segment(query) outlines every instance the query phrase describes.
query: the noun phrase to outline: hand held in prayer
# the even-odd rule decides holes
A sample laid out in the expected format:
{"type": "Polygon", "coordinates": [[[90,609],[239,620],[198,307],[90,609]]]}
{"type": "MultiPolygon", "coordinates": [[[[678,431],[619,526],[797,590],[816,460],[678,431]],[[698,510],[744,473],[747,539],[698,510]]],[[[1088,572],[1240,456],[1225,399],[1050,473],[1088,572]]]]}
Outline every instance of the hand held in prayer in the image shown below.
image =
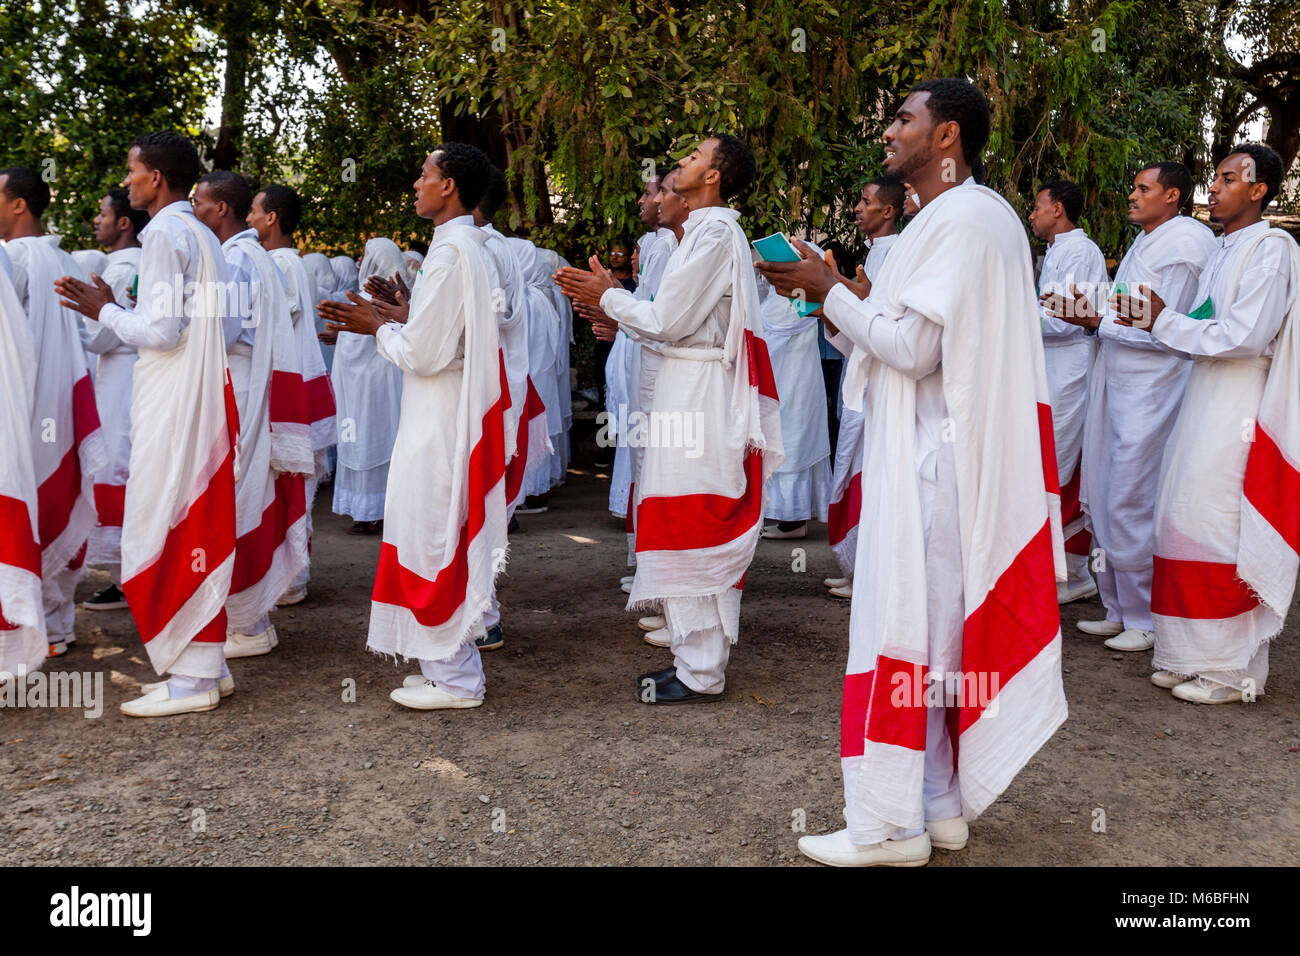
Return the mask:
{"type": "Polygon", "coordinates": [[[1095,329],[1100,322],[1100,316],[1086,295],[1079,290],[1077,286],[1072,283],[1069,298],[1059,293],[1044,293],[1039,297],[1039,301],[1045,312],[1049,316],[1086,329],[1095,329]]]}
{"type": "Polygon", "coordinates": [[[71,276],[64,276],[54,281],[54,289],[61,299],[61,304],[91,319],[97,319],[104,305],[116,302],[111,289],[97,274],[91,273],[91,283],[86,283],[71,276]]]}
{"type": "Polygon", "coordinates": [[[1163,310],[1165,304],[1159,296],[1147,286],[1138,285],[1138,295],[1117,294],[1110,299],[1110,307],[1116,316],[1115,323],[1131,327],[1151,331],[1158,316],[1163,310]]]}
{"type": "Polygon", "coordinates": [[[330,300],[319,303],[318,308],[319,314],[326,319],[328,331],[337,332],[345,331],[365,335],[372,335],[386,323],[383,318],[372,303],[350,291],[346,293],[351,305],[330,300]]]}
{"type": "Polygon", "coordinates": [[[318,338],[319,342],[325,345],[332,345],[336,344],[338,334],[337,331],[327,328],[326,330],[318,333],[318,338]]]}
{"type": "Polygon", "coordinates": [[[622,289],[621,285],[594,255],[589,261],[592,271],[586,271],[569,266],[563,267],[554,274],[553,281],[560,287],[562,292],[576,303],[580,301],[592,305],[598,305],[603,294],[610,289],[622,289]]]}
{"type": "Polygon", "coordinates": [[[866,276],[863,266],[859,265],[856,270],[856,275],[854,279],[849,279],[845,278],[841,280],[843,284],[849,288],[858,298],[864,300],[869,297],[872,286],[871,282],[866,276]]]}

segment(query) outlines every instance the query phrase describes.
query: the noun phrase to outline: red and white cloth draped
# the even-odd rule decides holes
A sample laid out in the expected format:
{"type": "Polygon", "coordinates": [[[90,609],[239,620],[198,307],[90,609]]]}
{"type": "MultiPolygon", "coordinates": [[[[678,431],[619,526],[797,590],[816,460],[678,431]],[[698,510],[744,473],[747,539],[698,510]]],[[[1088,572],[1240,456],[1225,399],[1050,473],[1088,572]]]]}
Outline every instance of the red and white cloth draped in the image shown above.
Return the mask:
{"type": "Polygon", "coordinates": [[[629,309],[676,310],[682,276],[698,249],[716,253],[731,298],[726,325],[711,345],[664,345],[655,384],[642,463],[635,490],[636,574],[627,608],[651,607],[665,598],[713,598],[740,584],[751,561],[763,521],[763,485],[784,460],[779,402],[766,343],[762,337],[759,296],[748,243],[734,210],[718,207],[700,211],[670,259],[655,301],[638,303],[628,294],[607,293],[601,302],[609,314],[622,321],[629,309]]]}
{"type": "Polygon", "coordinates": [[[1152,607],[1157,636],[1155,666],[1183,674],[1241,671],[1262,642],[1279,635],[1292,602],[1300,563],[1300,349],[1300,246],[1282,229],[1272,228],[1253,238],[1239,250],[1213,301],[1222,309],[1238,299],[1243,274],[1261,243],[1285,243],[1284,269],[1289,262],[1292,302],[1273,345],[1273,357],[1196,363],[1163,468],[1155,519],[1157,548],[1154,564],[1152,607]],[[1254,426],[1241,479],[1239,450],[1254,426]],[[1177,475],[1180,486],[1173,496],[1165,479],[1177,475]],[[1196,503],[1196,508],[1168,507],[1167,501],[1196,503]],[[1188,415],[1186,440],[1179,440],[1188,415]]]}
{"type": "Polygon", "coordinates": [[[94,396],[94,388],[81,338],[81,324],[78,314],[62,306],[52,284],[67,272],[54,237],[23,240],[28,293],[27,312],[36,358],[35,408],[30,433],[39,500],[39,536],[42,549],[42,574],[47,578],[81,562],[84,547],[95,524],[93,478],[108,462],[94,396]]]}
{"type": "Polygon", "coordinates": [[[927,559],[916,449],[918,381],[855,348],[846,371],[843,393],[846,406],[860,405],[867,385],[860,532],[854,588],[854,620],[843,707],[842,756],[863,758],[855,790],[846,798],[884,824],[908,828],[923,826],[922,786],[927,726],[925,702],[895,693],[949,663],[995,696],[965,695],[946,711],[965,817],[972,820],[990,804],[1067,716],[1060,669],[1061,639],[1055,585],[1065,572],[1054,445],[1031,262],[1022,226],[1012,208],[997,194],[972,182],[950,189],[926,205],[893,247],[868,301],[884,315],[902,318],[909,309],[942,327],[942,381],[953,446],[964,620],[951,637],[960,647],[932,647],[927,609],[927,559]]]}
{"type": "Polygon", "coordinates": [[[315,456],[317,477],[324,477],[329,471],[326,449],[337,443],[336,407],[334,394],[317,336],[316,305],[318,298],[313,280],[297,251],[291,248],[270,250],[271,256],[285,278],[290,310],[293,317],[293,331],[305,393],[311,443],[315,456]]]}
{"type": "Polygon", "coordinates": [[[7,272],[0,268],[0,446],[7,450],[0,457],[0,672],[17,674],[38,668],[47,654],[47,640],[41,590],[41,552],[38,536],[38,498],[32,454],[31,427],[35,398],[36,357],[27,321],[7,272]]]}
{"type": "Polygon", "coordinates": [[[250,302],[254,341],[252,347],[239,341],[229,350],[229,366],[239,414],[239,477],[236,487],[236,533],[235,560],[226,608],[229,628],[240,633],[254,633],[257,622],[274,608],[277,601],[309,561],[304,478],[313,473],[313,458],[306,429],[299,422],[292,443],[287,433],[277,449],[271,416],[274,373],[278,364],[282,375],[295,376],[297,357],[289,309],[280,273],[251,230],[231,240],[227,256],[253,274],[239,273],[244,281],[254,280],[250,302]],[[287,462],[275,452],[291,448],[294,459],[287,462]]]}
{"type": "Polygon", "coordinates": [[[404,372],[401,416],[388,478],[383,539],[373,592],[368,647],[376,653],[428,660],[445,660],[472,639],[491,600],[495,574],[506,554],[505,429],[509,392],[500,357],[496,318],[493,314],[484,233],[463,217],[438,226],[414,288],[407,325],[388,324],[377,333],[377,348],[404,372]]]}
{"type": "Polygon", "coordinates": [[[841,416],[830,504],[828,508],[828,541],[843,574],[852,577],[854,570],[862,502],[861,491],[863,424],[861,413],[846,408],[841,416]]]}
{"type": "MultiPolygon", "coordinates": [[[[229,376],[223,332],[221,296],[201,293],[224,286],[227,270],[216,238],[191,215],[178,212],[176,203],[154,218],[153,224],[172,216],[195,234],[198,259],[190,320],[173,349],[141,348],[134,372],[132,448],[122,536],[123,589],[155,671],[199,677],[218,677],[223,659],[227,619],[225,609],[234,567],[236,451],[239,430],[237,406],[229,376]]],[[[166,230],[154,229],[142,236],[148,261],[150,241],[168,241],[166,230]]]]}

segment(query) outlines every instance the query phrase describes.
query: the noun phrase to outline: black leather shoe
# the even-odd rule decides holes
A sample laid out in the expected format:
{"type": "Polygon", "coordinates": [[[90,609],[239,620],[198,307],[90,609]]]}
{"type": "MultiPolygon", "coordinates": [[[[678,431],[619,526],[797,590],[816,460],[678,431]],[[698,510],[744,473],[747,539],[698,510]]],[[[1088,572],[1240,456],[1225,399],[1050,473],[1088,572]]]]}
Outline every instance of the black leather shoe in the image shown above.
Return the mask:
{"type": "Polygon", "coordinates": [[[643,674],[638,676],[638,687],[642,686],[647,679],[653,680],[657,684],[662,681],[676,676],[675,666],[671,666],[662,670],[643,674]]]}
{"type": "Polygon", "coordinates": [[[476,646],[481,651],[490,651],[498,649],[503,646],[503,637],[501,625],[497,624],[476,639],[476,646]]]}
{"type": "Polygon", "coordinates": [[[718,701],[724,697],[723,693],[709,694],[699,693],[686,686],[677,678],[675,668],[671,668],[668,674],[655,681],[652,689],[644,680],[638,683],[638,699],[647,704],[680,704],[703,703],[718,701]]]}

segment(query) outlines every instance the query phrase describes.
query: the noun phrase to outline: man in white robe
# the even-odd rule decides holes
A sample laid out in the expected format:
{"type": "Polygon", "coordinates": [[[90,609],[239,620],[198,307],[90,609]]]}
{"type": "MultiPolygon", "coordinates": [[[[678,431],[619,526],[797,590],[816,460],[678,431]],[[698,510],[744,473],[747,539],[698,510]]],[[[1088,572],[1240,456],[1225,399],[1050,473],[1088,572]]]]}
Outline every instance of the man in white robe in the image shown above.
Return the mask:
{"type": "Polygon", "coordinates": [[[932,845],[959,850],[968,842],[967,822],[983,811],[1066,718],[1061,680],[1059,612],[1053,585],[1065,573],[1059,514],[1045,376],[1029,248],[1021,224],[1008,203],[970,177],[989,135],[989,108],[981,92],[963,79],[944,79],[913,86],[885,135],[885,174],[908,179],[923,200],[921,211],[899,238],[865,301],[825,263],[812,255],[797,264],[763,264],[760,268],[786,296],[800,287],[811,301],[824,301],[827,326],[853,345],[842,396],[847,407],[860,405],[866,388],[862,507],[841,730],[846,829],[798,840],[802,853],[827,864],[917,866],[929,861],[932,845]]]}
{"type": "Polygon", "coordinates": [[[12,284],[12,265],[0,245],[0,446],[11,450],[0,458],[0,575],[0,686],[39,668],[48,651],[42,595],[38,500],[31,437],[31,421],[35,404],[36,352],[27,320],[12,284]]]}
{"type": "Polygon", "coordinates": [[[228,630],[225,651],[227,659],[266,655],[278,645],[278,636],[268,614],[308,561],[304,478],[314,472],[314,458],[304,430],[292,455],[278,453],[272,425],[273,392],[277,372],[293,375],[297,370],[297,355],[283,277],[246,222],[252,199],[251,189],[239,174],[218,170],[201,178],[192,198],[196,217],[219,238],[233,284],[230,300],[242,320],[238,337],[227,345],[228,364],[240,421],[240,469],[236,484],[236,549],[230,594],[227,601],[228,630]]]}
{"type": "Polygon", "coordinates": [[[367,648],[375,652],[419,661],[421,673],[410,677],[389,695],[395,702],[415,710],[472,708],[481,705],[486,690],[481,658],[475,643],[506,548],[505,466],[515,438],[507,413],[508,388],[503,387],[496,318],[491,307],[490,273],[483,230],[475,226],[471,212],[489,185],[491,165],[480,151],[464,144],[446,143],[433,149],[416,184],[416,214],[435,222],[435,234],[411,299],[407,323],[385,323],[377,310],[367,304],[339,305],[330,313],[343,321],[329,323],[331,329],[376,335],[379,352],[403,371],[402,414],[390,474],[382,549],[375,583],[367,648]]]}
{"type": "MultiPolygon", "coordinates": [[[[329,449],[337,443],[336,406],[321,347],[316,305],[322,298],[293,243],[293,236],[301,218],[301,200],[295,190],[283,184],[264,187],[254,198],[248,221],[284,276],[307,397],[313,449],[316,456],[315,475],[307,480],[305,489],[308,537],[312,530],[312,511],[319,483],[330,474],[329,449]]],[[[282,606],[300,603],[306,598],[310,571],[309,566],[300,572],[279,602],[282,606]]]]}
{"type": "MultiPolygon", "coordinates": [[[[312,284],[319,299],[331,298],[337,280],[330,259],[322,253],[303,253],[301,260],[312,279],[312,284]]],[[[326,343],[320,336],[324,329],[324,321],[317,315],[317,334],[327,375],[332,374],[335,346],[326,343]]]]}
{"type": "Polygon", "coordinates": [[[1224,228],[1220,247],[1203,269],[1191,312],[1176,312],[1157,291],[1145,287],[1115,296],[1110,307],[1118,323],[1146,331],[1165,346],[1192,357],[1193,365],[1159,476],[1145,488],[1155,499],[1152,613],[1155,633],[1153,682],[1184,701],[1207,704],[1254,701],[1266,688],[1269,643],[1281,632],[1291,606],[1300,560],[1300,469],[1300,246],[1261,215],[1283,181],[1280,157],[1266,145],[1239,144],[1219,165],[1209,190],[1209,215],[1224,228]]]}
{"type": "Polygon", "coordinates": [[[673,666],[638,678],[638,699],[650,705],[721,701],[730,646],[738,641],[742,584],[761,530],[763,483],[782,462],[780,413],[761,327],[757,289],[748,242],[728,201],[750,188],[756,164],[748,146],[734,136],[719,134],[703,141],[681,161],[675,185],[692,209],[654,301],[639,301],[592,257],[593,273],[567,268],[555,277],[568,296],[600,306],[620,326],[664,343],[650,414],[652,426],[637,490],[637,568],[629,598],[629,609],[661,603],[674,656],[673,666]],[[676,434],[664,423],[679,422],[676,434]]]}
{"type": "Polygon", "coordinates": [[[61,248],[58,236],[46,234],[40,220],[49,204],[49,187],[34,170],[16,167],[0,170],[0,233],[12,262],[14,289],[28,322],[36,355],[35,407],[30,436],[39,500],[39,532],[42,555],[42,589],[50,656],[61,656],[74,641],[75,587],[83,573],[87,541],[95,523],[93,480],[107,462],[80,320],[74,311],[61,305],[53,284],[61,275],[81,276],[73,257],[61,248]]]}
{"type": "MultiPolygon", "coordinates": [[[[1077,326],[1055,318],[1043,311],[1041,317],[1062,502],[1068,579],[1058,590],[1059,603],[1068,603],[1097,593],[1089,568],[1091,541],[1079,501],[1080,471],[1084,427],[1088,408],[1089,375],[1096,354],[1095,339],[1077,326]]],[[[1028,220],[1036,238],[1048,243],[1038,282],[1040,297],[1068,292],[1072,285],[1086,291],[1104,289],[1109,279],[1103,253],[1077,224],[1084,205],[1083,193],[1075,183],[1059,179],[1041,186],[1028,220]]]]}
{"type": "MultiPolygon", "coordinates": [[[[130,412],[133,368],[138,357],[136,349],[124,343],[94,319],[83,320],[89,334],[88,351],[96,354],[95,395],[108,456],[108,465],[95,479],[96,526],[90,535],[87,563],[105,568],[110,573],[110,583],[81,604],[91,611],[127,608],[127,602],[121,590],[121,527],[130,454],[130,412]]],[[[118,302],[129,302],[137,280],[140,257],[138,234],[148,222],[148,213],[130,208],[127,190],[113,187],[102,200],[94,222],[96,242],[109,250],[100,274],[118,302]]]]}
{"type": "Polygon", "coordinates": [[[141,354],[133,370],[132,442],[122,535],[123,588],[153,668],[167,679],[143,685],[144,696],[121,704],[122,713],[139,718],[215,710],[229,675],[224,656],[227,616],[225,611],[235,559],[235,464],[238,421],[225,353],[241,332],[241,317],[226,308],[230,276],[217,237],[197,220],[187,197],[201,170],[197,149],[181,135],[166,130],[135,138],[128,153],[126,182],[132,207],[148,210],[151,220],[143,231],[138,300],[133,310],[115,302],[110,287],[97,277],[91,285],[66,276],[55,284],[61,297],[83,315],[94,318],[141,354]]]}
{"type": "MultiPolygon", "coordinates": [[[[824,579],[831,595],[838,598],[851,598],[853,572],[861,510],[861,486],[863,427],[862,412],[844,406],[841,398],[840,420],[833,466],[828,514],[828,539],[843,576],[824,579]]],[[[902,183],[888,177],[879,177],[864,185],[859,201],[854,207],[855,223],[865,242],[866,252],[863,264],[858,269],[857,281],[874,282],[882,268],[889,250],[899,237],[898,228],[904,211],[905,191],[902,183]]],[[[840,383],[842,388],[845,363],[841,363],[840,383]]],[[[861,298],[865,296],[865,289],[858,289],[861,298]]]]}
{"type": "Polygon", "coordinates": [[[515,236],[506,240],[516,260],[525,288],[528,304],[529,376],[545,409],[545,426],[550,452],[530,459],[523,477],[525,501],[514,510],[516,514],[540,514],[548,510],[548,494],[555,483],[559,457],[558,446],[563,425],[556,372],[557,356],[563,329],[550,294],[552,269],[547,267],[552,260],[530,241],[515,236]]]}
{"type": "MultiPolygon", "coordinates": [[[[1098,556],[1096,578],[1106,613],[1104,620],[1080,620],[1076,626],[1085,633],[1108,637],[1104,645],[1118,651],[1142,651],[1154,646],[1154,627],[1151,615],[1154,499],[1148,491],[1158,475],[1164,450],[1176,419],[1192,362],[1143,331],[1112,322],[1106,308],[1108,296],[1067,295],[1048,301],[1048,315],[1080,326],[1098,338],[1099,350],[1091,375],[1090,395],[1084,433],[1080,499],[1093,533],[1098,556]]],[[[1128,221],[1142,228],[1117,268],[1115,289],[1122,292],[1142,285],[1155,290],[1173,311],[1185,314],[1192,310],[1202,269],[1219,245],[1210,229],[1178,210],[1191,204],[1191,173],[1180,162],[1149,163],[1137,174],[1129,200],[1128,221]]]]}

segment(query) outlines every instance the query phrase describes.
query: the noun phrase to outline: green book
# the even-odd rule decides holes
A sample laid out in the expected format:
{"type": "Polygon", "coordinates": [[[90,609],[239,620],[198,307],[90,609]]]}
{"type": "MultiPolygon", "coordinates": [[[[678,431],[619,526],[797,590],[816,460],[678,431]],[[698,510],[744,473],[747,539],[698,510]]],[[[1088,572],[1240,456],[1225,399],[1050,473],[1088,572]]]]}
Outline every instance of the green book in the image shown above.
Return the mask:
{"type": "MultiPolygon", "coordinates": [[[[778,233],[756,240],[752,244],[764,261],[771,262],[796,262],[803,259],[784,233],[778,233]]],[[[789,299],[801,318],[822,307],[822,302],[809,302],[798,299],[789,299]]]]}

